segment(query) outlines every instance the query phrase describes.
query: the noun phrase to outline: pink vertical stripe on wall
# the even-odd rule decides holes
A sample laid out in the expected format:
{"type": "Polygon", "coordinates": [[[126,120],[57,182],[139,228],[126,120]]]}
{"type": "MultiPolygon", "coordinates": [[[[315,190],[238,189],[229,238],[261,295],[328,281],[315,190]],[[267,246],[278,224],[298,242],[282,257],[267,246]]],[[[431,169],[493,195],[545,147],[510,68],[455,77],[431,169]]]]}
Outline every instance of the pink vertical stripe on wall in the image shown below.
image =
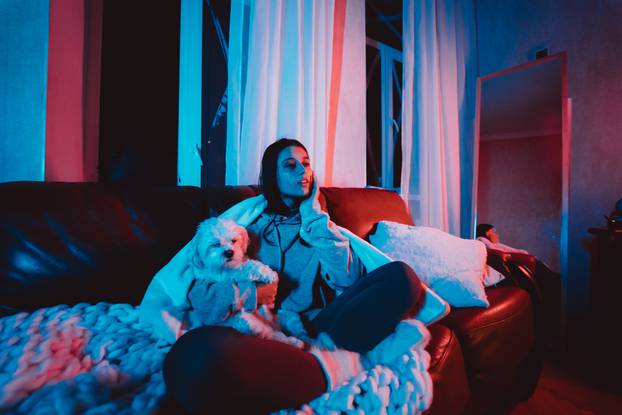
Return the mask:
{"type": "Polygon", "coordinates": [[[50,0],[50,15],[48,61],[48,83],[46,117],[45,181],[84,181],[83,142],[84,130],[83,117],[84,53],[84,19],[85,13],[84,0],[50,0]]]}
{"type": "Polygon", "coordinates": [[[333,179],[333,169],[337,115],[339,104],[339,100],[341,79],[345,25],[346,9],[346,0],[335,0],[334,11],[334,16],[332,58],[331,78],[330,87],[329,108],[325,164],[326,165],[324,183],[325,186],[331,186],[333,179]]]}

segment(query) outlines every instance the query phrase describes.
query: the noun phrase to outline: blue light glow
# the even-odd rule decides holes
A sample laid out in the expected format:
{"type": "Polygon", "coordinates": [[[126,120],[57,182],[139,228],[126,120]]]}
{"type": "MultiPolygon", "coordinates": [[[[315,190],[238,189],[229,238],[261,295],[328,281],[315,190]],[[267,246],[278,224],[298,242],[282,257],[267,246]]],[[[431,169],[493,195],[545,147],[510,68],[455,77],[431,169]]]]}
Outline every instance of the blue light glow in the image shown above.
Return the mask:
{"type": "Polygon", "coordinates": [[[49,19],[49,2],[37,0],[3,1],[0,4],[0,182],[20,180],[29,180],[42,181],[44,177],[46,96],[49,19]]]}

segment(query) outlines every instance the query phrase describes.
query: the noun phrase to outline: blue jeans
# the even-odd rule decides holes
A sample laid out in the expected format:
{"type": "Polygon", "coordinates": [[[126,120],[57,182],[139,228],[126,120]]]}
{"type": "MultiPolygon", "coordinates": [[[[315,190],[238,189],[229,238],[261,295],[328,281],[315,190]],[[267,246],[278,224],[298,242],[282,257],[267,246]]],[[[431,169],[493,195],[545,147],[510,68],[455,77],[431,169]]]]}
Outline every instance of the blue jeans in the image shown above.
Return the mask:
{"type": "Polygon", "coordinates": [[[362,353],[368,352],[383,339],[393,332],[397,323],[410,315],[414,314],[421,291],[420,281],[412,269],[407,265],[401,262],[391,262],[367,274],[337,297],[311,321],[311,325],[316,332],[326,332],[335,343],[341,348],[362,353]]]}

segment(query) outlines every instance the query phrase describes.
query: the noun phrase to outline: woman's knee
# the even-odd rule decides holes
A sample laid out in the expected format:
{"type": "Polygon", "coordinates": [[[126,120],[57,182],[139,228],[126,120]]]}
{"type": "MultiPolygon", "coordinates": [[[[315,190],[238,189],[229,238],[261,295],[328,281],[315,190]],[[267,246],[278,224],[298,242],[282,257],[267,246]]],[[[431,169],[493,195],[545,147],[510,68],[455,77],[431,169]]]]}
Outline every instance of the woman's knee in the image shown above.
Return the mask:
{"type": "Polygon", "coordinates": [[[174,376],[179,373],[185,376],[189,373],[195,372],[198,366],[209,369],[216,363],[220,361],[223,353],[227,353],[227,344],[237,339],[242,334],[232,329],[227,327],[209,326],[195,329],[187,333],[183,336],[174,344],[166,355],[163,368],[165,379],[170,376],[174,376]]]}
{"type": "Polygon", "coordinates": [[[232,377],[228,373],[229,367],[224,362],[230,361],[230,344],[238,339],[242,335],[229,327],[201,327],[187,333],[176,342],[165,357],[163,368],[163,374],[168,393],[172,396],[177,403],[192,413],[201,413],[206,409],[206,405],[215,400],[227,387],[226,380],[232,377]]]}
{"type": "Polygon", "coordinates": [[[421,295],[423,288],[420,280],[413,269],[407,264],[401,261],[393,261],[385,266],[386,268],[386,278],[390,281],[390,285],[397,295],[406,295],[411,302],[416,303],[421,295]]]}

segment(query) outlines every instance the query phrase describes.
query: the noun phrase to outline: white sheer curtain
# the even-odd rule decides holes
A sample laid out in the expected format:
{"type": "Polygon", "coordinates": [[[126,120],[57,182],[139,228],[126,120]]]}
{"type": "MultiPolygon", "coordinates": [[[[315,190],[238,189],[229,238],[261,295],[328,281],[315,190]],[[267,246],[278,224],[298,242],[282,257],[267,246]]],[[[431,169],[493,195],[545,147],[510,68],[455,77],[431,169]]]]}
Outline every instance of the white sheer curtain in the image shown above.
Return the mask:
{"type": "Polygon", "coordinates": [[[402,195],[409,205],[417,224],[435,227],[456,235],[460,235],[460,154],[461,116],[465,103],[465,68],[470,37],[466,36],[473,28],[473,0],[403,0],[403,39],[404,77],[402,133],[403,164],[401,182],[402,195]]]}
{"type": "Polygon", "coordinates": [[[226,184],[257,184],[262,153],[269,144],[282,137],[296,138],[303,142],[309,151],[315,171],[322,185],[351,186],[364,186],[366,182],[365,151],[366,124],[365,22],[364,0],[286,1],[245,0],[232,0],[229,47],[228,121],[226,160],[226,184]]]}

